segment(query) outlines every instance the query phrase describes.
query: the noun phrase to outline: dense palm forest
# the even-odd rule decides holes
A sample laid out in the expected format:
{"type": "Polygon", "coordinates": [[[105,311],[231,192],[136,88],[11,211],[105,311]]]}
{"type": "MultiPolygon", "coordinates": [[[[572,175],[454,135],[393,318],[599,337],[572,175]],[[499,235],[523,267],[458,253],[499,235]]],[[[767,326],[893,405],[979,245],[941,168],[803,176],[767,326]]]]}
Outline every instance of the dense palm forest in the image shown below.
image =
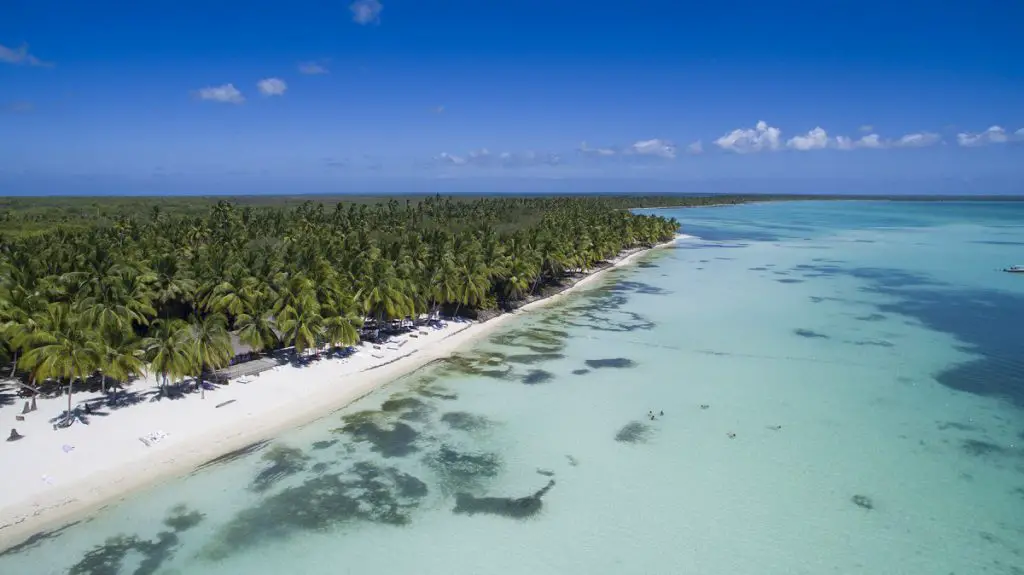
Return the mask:
{"type": "Polygon", "coordinates": [[[231,333],[257,353],[292,347],[297,355],[328,346],[347,346],[358,342],[366,327],[379,328],[393,320],[438,313],[475,316],[481,310],[510,309],[574,273],[584,272],[627,249],[651,245],[671,238],[679,226],[675,220],[632,214],[623,198],[597,197],[454,199],[430,196],[418,200],[338,203],[335,207],[308,201],[296,206],[241,205],[221,199],[200,214],[152,208],[147,215],[132,211],[85,226],[54,226],[38,233],[0,236],[0,357],[24,390],[34,393],[45,383],[69,386],[68,413],[72,382],[98,376],[104,382],[124,382],[143,372],[157,374],[162,384],[201,376],[229,364],[234,354],[231,333]]]}
{"type": "MultiPolygon", "coordinates": [[[[170,216],[204,216],[221,201],[227,200],[240,209],[248,207],[257,209],[268,208],[293,209],[310,202],[332,206],[339,203],[373,206],[390,201],[388,197],[347,195],[342,196],[316,195],[251,196],[160,196],[86,197],[66,196],[0,197],[0,237],[34,234],[53,230],[58,227],[69,230],[111,225],[127,215],[146,220],[158,213],[170,216]]],[[[605,206],[619,209],[673,206],[692,206],[740,203],[754,200],[787,199],[782,196],[744,196],[734,195],[682,196],[647,196],[641,195],[619,196],[600,196],[605,206]]],[[[536,211],[529,203],[507,207],[503,212],[503,217],[507,222],[520,223],[519,215],[536,211]]],[[[445,203],[469,203],[498,196],[460,194],[446,198],[445,203]]],[[[403,195],[394,199],[402,205],[422,202],[435,196],[403,195]]]]}

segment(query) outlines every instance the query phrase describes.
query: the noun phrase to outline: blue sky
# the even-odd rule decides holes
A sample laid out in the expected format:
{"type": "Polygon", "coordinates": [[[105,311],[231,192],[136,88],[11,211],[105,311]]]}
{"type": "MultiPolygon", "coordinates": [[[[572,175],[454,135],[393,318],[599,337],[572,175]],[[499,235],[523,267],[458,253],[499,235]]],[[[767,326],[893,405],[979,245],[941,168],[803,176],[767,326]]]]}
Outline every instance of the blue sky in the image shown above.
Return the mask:
{"type": "Polygon", "coordinates": [[[1016,28],[1024,19],[1024,3],[1007,0],[948,1],[804,0],[639,1],[327,0],[312,1],[152,0],[147,2],[6,0],[0,11],[0,193],[250,193],[448,191],[575,191],[1024,193],[1024,37],[1016,28]]]}

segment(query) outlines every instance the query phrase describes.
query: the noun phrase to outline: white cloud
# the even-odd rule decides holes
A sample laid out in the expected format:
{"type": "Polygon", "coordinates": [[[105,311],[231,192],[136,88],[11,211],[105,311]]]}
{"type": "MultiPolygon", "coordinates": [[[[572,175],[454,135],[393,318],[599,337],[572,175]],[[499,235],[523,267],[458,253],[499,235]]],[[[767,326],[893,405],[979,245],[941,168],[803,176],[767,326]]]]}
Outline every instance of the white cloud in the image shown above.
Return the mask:
{"type": "Polygon", "coordinates": [[[789,148],[804,151],[826,148],[829,145],[830,141],[826,131],[820,127],[816,127],[804,135],[791,138],[786,144],[789,148]]]}
{"type": "Polygon", "coordinates": [[[873,126],[869,124],[865,124],[865,125],[860,126],[859,130],[862,132],[873,132],[874,128],[873,126]]]}
{"type": "Polygon", "coordinates": [[[438,155],[436,159],[441,163],[454,166],[465,166],[511,168],[517,168],[544,165],[557,165],[561,163],[561,159],[558,155],[542,152],[528,151],[520,153],[504,152],[497,154],[492,154],[486,147],[479,150],[469,152],[464,155],[456,155],[445,152],[438,155]]]}
{"type": "Polygon", "coordinates": [[[548,165],[552,166],[561,164],[561,159],[558,155],[545,152],[527,151],[519,154],[504,152],[499,156],[500,164],[504,167],[525,167],[539,165],[548,165]]]}
{"type": "Polygon", "coordinates": [[[200,99],[226,103],[239,104],[244,102],[244,97],[239,90],[234,87],[233,84],[230,83],[219,86],[207,87],[197,90],[196,94],[200,99]]]}
{"type": "Polygon", "coordinates": [[[779,150],[781,131],[777,128],[768,126],[766,122],[760,120],[753,129],[737,129],[717,139],[714,143],[721,148],[739,153],[755,152],[763,150],[779,150]]]}
{"type": "Polygon", "coordinates": [[[914,133],[904,135],[898,140],[891,144],[896,147],[926,147],[941,143],[941,138],[938,134],[926,132],[914,133]]]}
{"type": "Polygon", "coordinates": [[[28,52],[28,44],[23,44],[16,49],[0,45],[0,62],[18,65],[24,65],[42,67],[52,67],[53,63],[49,62],[45,62],[28,52]]]}
{"type": "Polygon", "coordinates": [[[305,62],[299,64],[298,69],[301,74],[308,75],[324,75],[330,73],[325,64],[317,62],[305,62]]]}
{"type": "Polygon", "coordinates": [[[671,159],[676,157],[676,147],[670,142],[659,139],[652,139],[635,142],[630,148],[629,152],[637,155],[654,156],[671,159]]]}
{"type": "Polygon", "coordinates": [[[976,147],[986,145],[992,143],[1003,143],[1008,142],[1009,138],[1005,130],[999,126],[992,126],[982,132],[975,134],[965,132],[957,134],[957,141],[960,146],[967,147],[976,147]]]}
{"type": "Polygon", "coordinates": [[[886,147],[885,141],[884,143],[878,134],[868,134],[856,140],[845,136],[837,136],[834,141],[835,148],[842,150],[851,150],[859,148],[869,148],[878,149],[886,147]]]}
{"type": "Polygon", "coordinates": [[[280,96],[284,94],[287,89],[287,84],[282,80],[278,78],[267,78],[259,81],[257,84],[260,93],[266,96],[280,96]]]}
{"type": "Polygon", "coordinates": [[[383,9],[382,3],[377,0],[356,0],[350,6],[353,16],[353,21],[362,25],[378,22],[380,18],[380,14],[383,9]]]}
{"type": "Polygon", "coordinates": [[[1020,128],[1015,132],[1015,136],[1018,138],[1024,138],[1024,128],[1020,128]]]}
{"type": "Polygon", "coordinates": [[[580,152],[586,155],[597,156],[612,156],[617,154],[616,150],[609,148],[592,148],[585,141],[580,144],[579,151],[580,152]]]}
{"type": "Polygon", "coordinates": [[[704,151],[702,141],[698,140],[687,146],[687,152],[691,154],[699,154],[704,151]]]}
{"type": "Polygon", "coordinates": [[[878,149],[884,148],[886,144],[881,139],[879,135],[874,133],[862,137],[853,144],[857,147],[878,149]]]}
{"type": "Polygon", "coordinates": [[[440,161],[448,163],[455,165],[463,165],[467,163],[466,159],[460,156],[453,155],[446,152],[443,152],[436,158],[440,161]]]}

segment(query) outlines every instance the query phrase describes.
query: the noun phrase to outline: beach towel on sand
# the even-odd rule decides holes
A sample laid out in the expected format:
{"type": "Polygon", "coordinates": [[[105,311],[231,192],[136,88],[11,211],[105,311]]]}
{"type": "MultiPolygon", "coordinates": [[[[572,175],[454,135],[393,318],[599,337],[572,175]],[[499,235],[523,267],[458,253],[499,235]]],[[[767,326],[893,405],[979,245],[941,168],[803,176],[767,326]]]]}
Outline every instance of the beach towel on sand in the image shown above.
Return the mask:
{"type": "Polygon", "coordinates": [[[139,437],[139,440],[143,443],[148,447],[153,445],[157,443],[169,435],[161,430],[158,430],[149,434],[139,437]]]}

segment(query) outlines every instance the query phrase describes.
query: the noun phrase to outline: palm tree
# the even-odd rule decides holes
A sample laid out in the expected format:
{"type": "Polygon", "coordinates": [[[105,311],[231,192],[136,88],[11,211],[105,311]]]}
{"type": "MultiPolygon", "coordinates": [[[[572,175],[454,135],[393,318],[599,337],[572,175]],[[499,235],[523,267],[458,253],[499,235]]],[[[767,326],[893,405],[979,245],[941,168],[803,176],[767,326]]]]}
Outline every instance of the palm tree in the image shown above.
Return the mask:
{"type": "MultiPolygon", "coordinates": [[[[373,317],[379,328],[385,321],[453,305],[455,310],[494,306],[497,297],[509,303],[537,290],[544,281],[556,281],[570,270],[586,270],[621,250],[670,239],[680,223],[672,219],[635,215],[624,209],[634,205],[703,205],[707,198],[483,198],[468,200],[435,196],[416,202],[346,202],[328,210],[313,201],[296,207],[238,206],[224,200],[198,211],[195,203],[157,208],[137,202],[90,206],[87,218],[73,204],[42,214],[9,206],[0,216],[0,337],[16,367],[28,366],[30,388],[43,362],[38,352],[26,363],[24,355],[36,346],[35,334],[51,330],[40,324],[50,303],[65,304],[103,345],[104,377],[128,377],[139,369],[127,344],[138,335],[163,385],[197,370],[182,358],[194,352],[188,337],[172,329],[181,319],[221,314],[244,341],[260,352],[279,344],[279,330],[301,350],[352,341],[361,318],[373,317]],[[95,226],[97,211],[109,221],[95,226]],[[163,320],[149,325],[155,315],[163,320]]],[[[716,202],[741,202],[743,198],[714,198],[716,202]]]]}
{"type": "Polygon", "coordinates": [[[391,262],[373,252],[370,256],[369,262],[364,265],[363,275],[360,287],[354,296],[362,312],[376,319],[378,331],[385,319],[398,318],[413,313],[412,299],[407,293],[407,286],[399,279],[391,262]]]}
{"type": "Polygon", "coordinates": [[[457,316],[459,305],[476,306],[483,302],[491,286],[489,279],[490,273],[486,265],[482,260],[477,259],[464,262],[457,272],[459,286],[457,292],[458,297],[456,311],[457,316]]]}
{"type": "Polygon", "coordinates": [[[150,363],[150,369],[161,376],[161,392],[165,391],[168,380],[175,381],[190,374],[194,361],[191,353],[193,349],[189,341],[189,325],[182,320],[176,319],[166,320],[160,319],[153,322],[151,335],[144,340],[143,348],[150,363]]]}
{"type": "Polygon", "coordinates": [[[278,319],[278,325],[282,332],[284,341],[294,346],[296,353],[300,355],[308,349],[319,347],[324,328],[324,320],[320,313],[320,304],[311,296],[298,302],[293,306],[289,306],[284,309],[278,319]]]}
{"type": "Polygon", "coordinates": [[[101,370],[104,390],[107,391],[107,381],[108,377],[118,382],[124,382],[135,376],[143,373],[146,366],[144,359],[144,350],[140,347],[141,341],[131,336],[122,335],[115,338],[104,341],[101,350],[99,368],[101,370]]]}
{"type": "Polygon", "coordinates": [[[201,398],[205,398],[205,390],[203,386],[202,375],[205,370],[213,371],[225,366],[230,362],[233,352],[229,334],[226,328],[226,320],[223,315],[214,313],[193,317],[190,328],[192,343],[191,359],[201,392],[201,398]]]}
{"type": "Polygon", "coordinates": [[[274,316],[274,308],[271,302],[275,296],[268,285],[265,289],[257,289],[252,292],[246,304],[246,311],[236,317],[235,324],[239,339],[258,353],[266,350],[279,343],[274,316]]]}
{"type": "Polygon", "coordinates": [[[536,275],[536,269],[524,261],[516,260],[511,266],[510,271],[504,282],[504,294],[507,299],[512,300],[518,300],[531,289],[531,284],[530,280],[536,275]]]}
{"type": "Polygon", "coordinates": [[[344,297],[332,308],[322,308],[323,322],[323,338],[329,346],[348,346],[359,342],[360,338],[359,330],[363,324],[363,318],[356,312],[357,306],[352,296],[344,297]]]}
{"type": "Polygon", "coordinates": [[[85,378],[96,370],[100,364],[102,349],[96,332],[91,329],[84,317],[75,313],[71,306],[65,303],[50,303],[41,321],[42,327],[32,338],[32,347],[22,358],[24,364],[32,369],[35,379],[40,380],[51,378],[67,381],[68,402],[66,424],[70,424],[73,415],[72,408],[73,385],[75,380],[85,378]]]}
{"type": "Polygon", "coordinates": [[[45,310],[47,304],[45,298],[38,294],[29,292],[19,284],[10,288],[4,287],[0,292],[0,328],[5,339],[13,352],[13,359],[10,377],[14,377],[19,354],[27,350],[31,341],[32,337],[39,328],[38,319],[45,310]]]}

